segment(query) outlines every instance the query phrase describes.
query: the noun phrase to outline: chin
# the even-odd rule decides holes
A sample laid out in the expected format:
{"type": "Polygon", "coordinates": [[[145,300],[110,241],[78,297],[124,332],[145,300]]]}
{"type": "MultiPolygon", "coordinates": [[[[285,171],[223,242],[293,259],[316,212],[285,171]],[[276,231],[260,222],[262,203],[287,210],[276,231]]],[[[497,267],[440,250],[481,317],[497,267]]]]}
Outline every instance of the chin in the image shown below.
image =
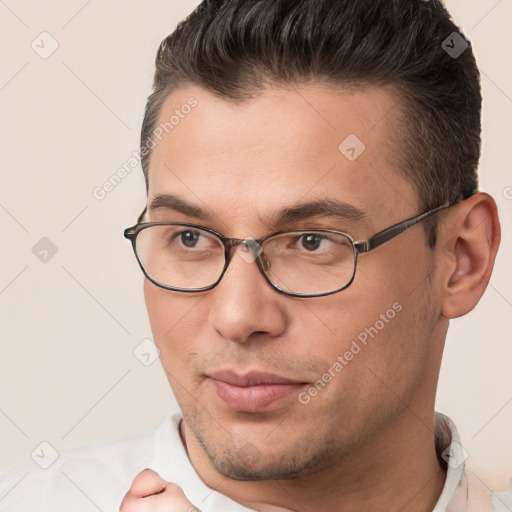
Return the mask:
{"type": "Polygon", "coordinates": [[[210,442],[199,435],[198,440],[212,464],[221,474],[230,479],[241,481],[276,480],[292,479],[308,475],[322,470],[328,467],[338,452],[333,445],[325,440],[316,443],[306,440],[289,448],[283,446],[281,451],[276,451],[276,445],[266,447],[261,449],[251,442],[241,443],[238,449],[233,442],[218,442],[210,442]]]}

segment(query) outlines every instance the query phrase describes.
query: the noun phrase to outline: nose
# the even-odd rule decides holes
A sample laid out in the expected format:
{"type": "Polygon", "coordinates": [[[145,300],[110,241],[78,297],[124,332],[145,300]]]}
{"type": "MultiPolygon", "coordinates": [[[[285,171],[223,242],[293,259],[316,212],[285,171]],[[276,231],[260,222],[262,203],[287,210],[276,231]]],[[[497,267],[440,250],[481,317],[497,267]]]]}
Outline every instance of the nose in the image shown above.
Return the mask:
{"type": "Polygon", "coordinates": [[[264,333],[269,337],[277,336],[284,331],[286,324],[286,318],[282,302],[284,296],[271,287],[260,270],[255,259],[257,255],[261,254],[263,266],[269,268],[270,264],[258,245],[250,242],[244,243],[235,249],[227,269],[218,285],[210,291],[212,295],[212,303],[209,315],[209,322],[211,326],[220,336],[232,342],[243,343],[253,339],[256,332],[260,335],[264,333]]]}

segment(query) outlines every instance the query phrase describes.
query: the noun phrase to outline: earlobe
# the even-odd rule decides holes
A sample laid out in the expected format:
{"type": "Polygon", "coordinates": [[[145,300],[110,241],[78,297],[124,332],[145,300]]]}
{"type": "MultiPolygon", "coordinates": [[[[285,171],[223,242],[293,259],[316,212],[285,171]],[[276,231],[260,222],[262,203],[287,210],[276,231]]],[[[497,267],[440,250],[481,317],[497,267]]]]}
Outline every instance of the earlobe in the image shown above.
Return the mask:
{"type": "Polygon", "coordinates": [[[478,193],[456,206],[458,210],[454,216],[448,228],[451,242],[450,249],[452,260],[452,267],[445,283],[445,292],[442,308],[443,316],[450,319],[462,316],[472,310],[480,300],[488,284],[492,271],[501,236],[496,203],[492,197],[484,193],[478,193]]]}

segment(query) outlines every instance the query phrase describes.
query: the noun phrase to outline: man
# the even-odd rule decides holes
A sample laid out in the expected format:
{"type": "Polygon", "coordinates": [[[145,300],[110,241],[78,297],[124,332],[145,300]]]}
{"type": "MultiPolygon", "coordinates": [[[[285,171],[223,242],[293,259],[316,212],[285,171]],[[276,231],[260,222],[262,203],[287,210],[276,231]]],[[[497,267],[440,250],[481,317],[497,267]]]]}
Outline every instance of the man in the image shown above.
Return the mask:
{"type": "MultiPolygon", "coordinates": [[[[153,333],[163,367],[181,410],[153,431],[82,450],[70,450],[52,470],[32,477],[34,501],[13,489],[2,504],[4,510],[68,510],[142,510],[263,511],[459,511],[512,510],[505,494],[492,494],[465,466],[466,454],[453,423],[433,409],[448,321],[472,311],[486,289],[499,245],[500,230],[495,201],[477,188],[481,101],[478,70],[471,50],[439,0],[219,0],[203,2],[159,47],[153,91],[147,104],[140,143],[147,186],[147,208],[136,226],[125,231],[145,276],[144,291],[153,333]],[[80,477],[84,496],[72,501],[70,481],[80,477]]],[[[10,489],[24,473],[19,468],[3,475],[2,490],[10,489]]]]}

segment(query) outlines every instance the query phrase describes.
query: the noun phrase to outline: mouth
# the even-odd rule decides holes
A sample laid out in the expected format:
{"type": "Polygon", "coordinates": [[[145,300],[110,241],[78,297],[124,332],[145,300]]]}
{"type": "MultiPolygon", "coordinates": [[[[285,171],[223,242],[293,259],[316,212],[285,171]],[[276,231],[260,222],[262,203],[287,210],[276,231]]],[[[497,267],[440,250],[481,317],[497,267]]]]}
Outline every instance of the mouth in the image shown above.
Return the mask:
{"type": "Polygon", "coordinates": [[[219,371],[208,375],[213,391],[224,406],[233,411],[254,413],[263,411],[278,403],[297,396],[300,391],[307,383],[268,373],[252,372],[242,375],[237,374],[231,371],[219,371]]]}

